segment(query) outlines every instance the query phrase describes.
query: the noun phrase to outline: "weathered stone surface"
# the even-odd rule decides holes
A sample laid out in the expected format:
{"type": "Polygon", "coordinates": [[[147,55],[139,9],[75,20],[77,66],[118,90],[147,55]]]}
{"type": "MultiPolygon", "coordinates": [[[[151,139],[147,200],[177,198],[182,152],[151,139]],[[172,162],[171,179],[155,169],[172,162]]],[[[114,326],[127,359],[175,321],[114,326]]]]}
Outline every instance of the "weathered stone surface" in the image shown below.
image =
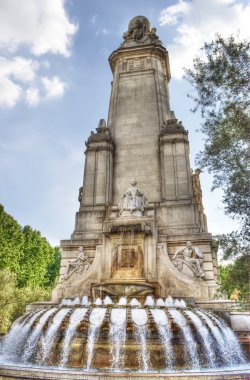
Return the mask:
{"type": "MultiPolygon", "coordinates": [[[[207,233],[206,218],[203,209],[199,174],[199,170],[192,172],[190,167],[188,133],[170,109],[168,84],[170,80],[170,68],[167,51],[162,45],[146,17],[138,16],[132,20],[124,37],[124,43],[110,55],[109,60],[113,77],[107,126],[105,120],[101,119],[95,133],[92,131],[86,143],[86,155],[83,184],[80,188],[79,195],[80,208],[76,216],[75,229],[69,241],[62,241],[62,259],[59,284],[53,292],[53,302],[67,296],[73,297],[91,293],[92,285],[111,281],[114,274],[114,261],[117,253],[137,257],[140,248],[140,272],[144,283],[153,284],[157,283],[157,296],[192,297],[199,299],[208,299],[214,296],[217,286],[218,267],[216,252],[212,244],[211,235],[207,233]],[[199,278],[188,270],[181,272],[172,263],[174,253],[189,241],[202,251],[203,257],[199,278]],[[64,281],[69,261],[77,258],[77,251],[81,245],[89,259],[94,259],[93,264],[77,281],[73,279],[64,281]],[[138,191],[132,200],[132,192],[128,190],[132,179],[137,181],[138,191]],[[132,204],[137,206],[130,210],[132,204]]],[[[123,269],[123,281],[134,279],[131,274],[134,270],[123,269]]],[[[131,266],[135,265],[132,259],[131,266]]]]}

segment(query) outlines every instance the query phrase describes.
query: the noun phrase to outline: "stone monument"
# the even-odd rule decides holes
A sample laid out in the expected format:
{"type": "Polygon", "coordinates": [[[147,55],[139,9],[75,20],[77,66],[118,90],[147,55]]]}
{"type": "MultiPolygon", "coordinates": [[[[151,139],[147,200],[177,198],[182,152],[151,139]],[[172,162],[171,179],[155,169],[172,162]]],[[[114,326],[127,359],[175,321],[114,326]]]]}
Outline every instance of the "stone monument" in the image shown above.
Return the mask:
{"type": "Polygon", "coordinates": [[[107,123],[102,118],[95,132],[91,133],[86,143],[83,185],[79,189],[79,210],[76,215],[75,228],[70,240],[61,240],[62,258],[59,283],[53,292],[53,301],[58,302],[61,298],[83,296],[111,295],[115,297],[125,292],[127,296],[152,294],[163,297],[170,295],[183,298],[191,297],[197,300],[213,298],[218,286],[217,281],[218,272],[216,255],[211,236],[208,232],[202,199],[199,168],[193,172],[190,167],[188,133],[170,108],[169,95],[170,68],[168,52],[162,44],[147,18],[139,16],[131,20],[121,46],[110,55],[109,62],[113,75],[113,79],[107,123]]]}
{"type": "Polygon", "coordinates": [[[189,161],[188,133],[170,110],[168,88],[170,73],[168,54],[147,19],[141,15],[131,20],[121,46],[111,54],[109,60],[114,77],[107,123],[101,119],[95,133],[91,133],[86,143],[84,178],[78,194],[80,206],[76,216],[75,229],[70,239],[61,241],[62,257],[59,282],[53,293],[52,302],[38,302],[27,306],[28,313],[16,321],[0,348],[0,379],[46,379],[50,378],[121,379],[182,379],[185,370],[185,378],[206,379],[212,380],[223,375],[223,379],[249,379],[249,370],[241,369],[239,375],[239,366],[246,365],[246,359],[236,337],[223,318],[229,319],[247,353],[249,345],[249,314],[240,312],[223,313],[230,309],[230,300],[212,300],[217,288],[218,273],[216,248],[207,229],[202,199],[199,168],[191,172],[189,161]],[[211,312],[216,310],[221,312],[219,316],[211,312]],[[220,367],[229,368],[226,373],[220,367]]]}

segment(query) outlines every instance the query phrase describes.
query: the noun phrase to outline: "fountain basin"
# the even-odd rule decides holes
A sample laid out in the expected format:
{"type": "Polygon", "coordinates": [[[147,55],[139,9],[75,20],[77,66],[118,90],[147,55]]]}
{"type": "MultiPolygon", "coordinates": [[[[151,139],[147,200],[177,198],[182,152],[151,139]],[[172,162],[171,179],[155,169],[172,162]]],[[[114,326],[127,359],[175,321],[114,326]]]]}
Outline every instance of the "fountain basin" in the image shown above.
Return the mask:
{"type": "Polygon", "coordinates": [[[124,380],[124,378],[132,380],[140,380],[144,379],[157,380],[161,379],[174,380],[249,380],[250,376],[250,370],[246,369],[223,370],[198,372],[193,372],[191,373],[185,372],[170,374],[164,373],[140,373],[140,374],[131,372],[126,374],[122,373],[105,373],[107,372],[84,373],[84,378],[82,371],[76,370],[69,370],[36,368],[1,365],[0,368],[0,380],[32,379],[49,380],[55,379],[66,380],[108,380],[119,379],[124,380]]]}
{"type": "Polygon", "coordinates": [[[94,371],[118,372],[173,373],[180,371],[209,371],[224,367],[236,368],[247,363],[245,356],[233,332],[222,318],[208,311],[195,308],[186,308],[184,301],[175,301],[159,299],[155,301],[152,296],[147,298],[143,306],[138,299],[127,300],[124,296],[116,304],[107,296],[104,300],[98,298],[91,304],[85,298],[82,304],[76,304],[76,300],[65,300],[59,305],[30,312],[17,321],[1,344],[0,364],[37,367],[64,368],[68,370],[79,369],[84,373],[94,371]]]}

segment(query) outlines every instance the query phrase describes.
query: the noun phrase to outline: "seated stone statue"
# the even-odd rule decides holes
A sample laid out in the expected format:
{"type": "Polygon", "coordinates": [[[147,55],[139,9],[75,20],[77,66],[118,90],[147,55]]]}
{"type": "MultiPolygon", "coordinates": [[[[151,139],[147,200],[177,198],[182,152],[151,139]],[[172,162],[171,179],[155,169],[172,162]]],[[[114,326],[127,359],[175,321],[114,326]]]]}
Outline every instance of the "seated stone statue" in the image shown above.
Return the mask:
{"type": "Polygon", "coordinates": [[[156,34],[156,29],[151,27],[149,20],[146,17],[142,16],[135,16],[130,22],[128,27],[128,31],[123,34],[124,41],[125,45],[131,46],[131,42],[134,43],[138,43],[142,44],[147,43],[151,43],[155,45],[162,44],[157,35],[156,34]]]}
{"type": "Polygon", "coordinates": [[[135,179],[131,180],[131,187],[127,190],[122,199],[121,204],[121,212],[120,210],[121,215],[126,216],[130,214],[141,215],[143,215],[144,210],[146,201],[146,199],[144,195],[140,189],[136,187],[137,183],[135,179]]]}
{"type": "Polygon", "coordinates": [[[77,258],[68,262],[67,268],[66,270],[66,274],[63,279],[63,281],[65,281],[69,279],[73,274],[77,274],[76,273],[81,275],[87,272],[90,267],[92,263],[92,260],[86,256],[85,256],[82,245],[78,250],[79,253],[77,258]]]}
{"type": "Polygon", "coordinates": [[[176,251],[173,257],[172,261],[174,265],[175,266],[182,272],[188,275],[191,274],[195,277],[201,278],[205,276],[201,266],[203,262],[203,254],[199,247],[193,246],[192,247],[192,242],[188,241],[185,248],[182,248],[176,251]]]}

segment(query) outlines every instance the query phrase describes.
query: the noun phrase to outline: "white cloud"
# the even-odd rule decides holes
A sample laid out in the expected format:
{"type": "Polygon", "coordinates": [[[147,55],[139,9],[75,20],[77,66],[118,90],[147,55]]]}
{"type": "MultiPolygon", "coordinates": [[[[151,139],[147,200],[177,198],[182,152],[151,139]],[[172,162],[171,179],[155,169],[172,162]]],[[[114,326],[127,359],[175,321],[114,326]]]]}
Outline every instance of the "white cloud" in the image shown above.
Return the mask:
{"type": "Polygon", "coordinates": [[[22,90],[20,86],[12,82],[12,81],[5,77],[0,77],[0,107],[8,108],[12,108],[20,98],[21,96],[22,90]]]}
{"type": "Polygon", "coordinates": [[[102,28],[104,29],[99,29],[96,31],[96,35],[98,36],[101,35],[105,35],[110,33],[110,30],[106,28],[102,28]]]}
{"type": "Polygon", "coordinates": [[[30,106],[37,106],[41,100],[57,98],[63,95],[67,86],[56,74],[51,78],[43,77],[40,71],[49,70],[51,67],[49,57],[43,60],[34,58],[48,53],[57,54],[67,57],[70,55],[70,48],[73,36],[77,30],[77,25],[70,21],[65,10],[65,0],[45,0],[41,1],[21,0],[1,0],[0,15],[0,53],[3,53],[0,57],[0,107],[12,108],[22,99],[30,106]],[[45,96],[41,95],[45,88],[45,96]]]}
{"type": "Polygon", "coordinates": [[[177,25],[176,30],[176,35],[172,43],[167,45],[170,55],[171,63],[171,75],[177,79],[181,79],[183,75],[183,67],[187,68],[191,66],[193,58],[197,55],[201,46],[207,41],[211,41],[217,32],[224,37],[240,32],[240,37],[248,39],[250,36],[249,22],[250,16],[250,3],[244,4],[237,0],[211,0],[207,1],[201,0],[179,0],[177,4],[173,5],[162,10],[159,20],[160,26],[169,25],[177,25]]]}
{"type": "Polygon", "coordinates": [[[178,20],[181,15],[184,15],[189,13],[191,9],[190,3],[187,2],[182,0],[180,0],[177,4],[170,6],[163,10],[161,13],[160,20],[159,18],[160,25],[169,24],[167,25],[176,24],[178,20]]]}
{"type": "Polygon", "coordinates": [[[64,93],[67,86],[66,83],[62,82],[59,77],[54,76],[56,77],[51,78],[43,77],[41,80],[45,90],[45,98],[48,99],[61,97],[64,93]]]}
{"type": "Polygon", "coordinates": [[[40,64],[36,61],[31,59],[25,59],[21,57],[17,56],[11,59],[3,58],[5,57],[0,57],[0,76],[3,77],[10,77],[18,81],[25,83],[32,81],[33,81],[36,75],[36,72],[40,64]]]}
{"type": "Polygon", "coordinates": [[[52,78],[46,77],[40,77],[38,71],[40,67],[45,65],[35,60],[29,59],[25,59],[21,57],[13,57],[11,60],[0,56],[0,107],[13,108],[19,100],[24,99],[27,104],[32,107],[37,106],[40,102],[61,97],[65,92],[67,85],[57,76],[53,76],[52,78]]]}
{"type": "Polygon", "coordinates": [[[34,55],[41,55],[49,52],[62,54],[67,57],[70,53],[70,48],[71,38],[76,32],[77,26],[69,21],[64,6],[65,0],[44,0],[40,1],[22,0],[2,0],[0,12],[0,47],[4,47],[13,52],[17,50],[20,45],[27,45],[34,55]]]}
{"type": "Polygon", "coordinates": [[[37,106],[40,100],[40,96],[38,88],[34,87],[31,87],[26,90],[26,102],[31,106],[37,106]]]}
{"type": "Polygon", "coordinates": [[[95,14],[91,17],[91,23],[95,24],[98,16],[99,15],[95,14]]]}

